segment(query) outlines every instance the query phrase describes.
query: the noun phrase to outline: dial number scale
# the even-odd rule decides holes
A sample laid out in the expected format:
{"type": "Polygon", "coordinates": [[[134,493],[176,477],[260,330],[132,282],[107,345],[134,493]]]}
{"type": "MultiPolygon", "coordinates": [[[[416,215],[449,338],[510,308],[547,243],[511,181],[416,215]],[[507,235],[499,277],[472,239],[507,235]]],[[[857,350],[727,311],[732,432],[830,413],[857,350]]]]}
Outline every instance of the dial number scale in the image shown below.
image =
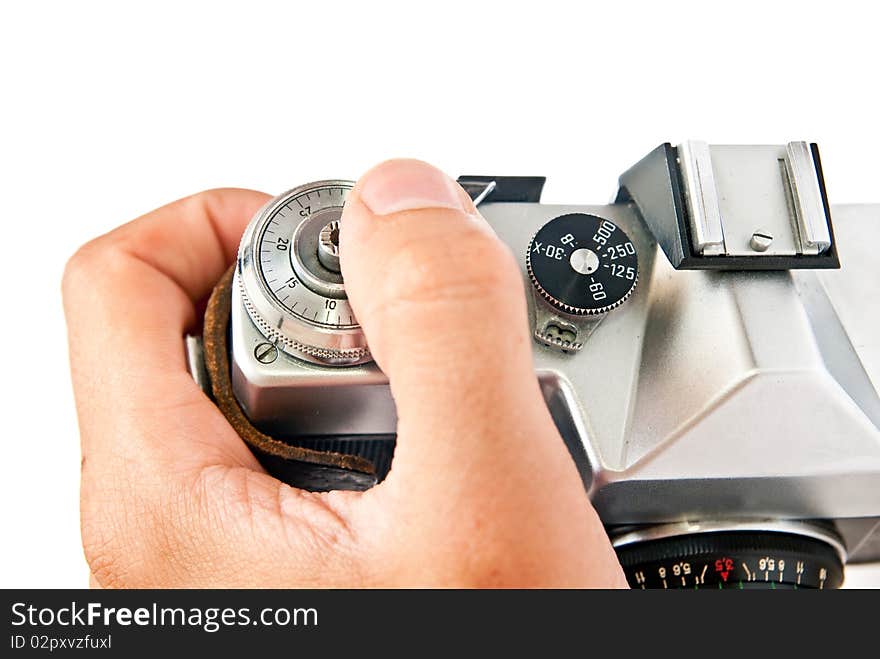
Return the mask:
{"type": "Polygon", "coordinates": [[[324,365],[353,365],[370,361],[370,355],[364,336],[348,301],[339,265],[338,242],[340,221],[345,200],[353,185],[351,181],[329,180],[300,186],[273,199],[257,213],[245,233],[239,252],[237,276],[243,303],[256,327],[267,340],[292,357],[324,365]]]}
{"type": "Polygon", "coordinates": [[[634,244],[622,229],[608,219],[581,213],[573,213],[557,217],[546,223],[535,235],[530,243],[527,258],[528,271],[533,284],[540,294],[552,305],[572,315],[588,315],[603,314],[621,304],[631,295],[638,279],[638,260],[634,244]]]}
{"type": "MultiPolygon", "coordinates": [[[[338,222],[346,196],[350,188],[341,185],[309,189],[291,197],[268,216],[260,232],[255,247],[261,280],[271,298],[289,314],[307,322],[329,328],[355,328],[357,324],[349,303],[342,292],[330,294],[325,290],[312,290],[318,286],[309,286],[308,276],[303,270],[297,250],[301,248],[294,237],[299,227],[313,218],[320,217],[324,226],[332,221],[338,222]]],[[[330,282],[341,287],[342,281],[341,275],[329,271],[321,273],[325,279],[339,280],[330,282]]]]}
{"type": "Polygon", "coordinates": [[[826,540],[794,534],[756,531],[744,532],[730,531],[672,537],[616,547],[630,587],[644,589],[762,589],[839,588],[843,580],[842,550],[826,540]]]}

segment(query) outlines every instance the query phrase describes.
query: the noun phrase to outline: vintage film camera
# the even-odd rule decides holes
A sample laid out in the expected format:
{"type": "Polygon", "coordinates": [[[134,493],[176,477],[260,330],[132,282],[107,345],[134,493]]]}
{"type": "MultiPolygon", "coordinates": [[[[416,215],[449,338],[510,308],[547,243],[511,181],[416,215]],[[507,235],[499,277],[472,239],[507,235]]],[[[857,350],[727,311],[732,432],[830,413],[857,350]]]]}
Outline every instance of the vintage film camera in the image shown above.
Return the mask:
{"type": "MultiPolygon", "coordinates": [[[[832,588],[842,583],[843,563],[880,560],[880,282],[873,250],[880,241],[880,206],[841,206],[829,209],[817,146],[800,141],[778,146],[719,146],[694,141],[658,147],[622,175],[613,204],[584,206],[540,204],[542,177],[464,176],[458,179],[498,235],[521,260],[534,336],[534,364],[548,407],[615,546],[631,586],[645,588],[832,588]]],[[[244,235],[226,295],[215,296],[214,340],[188,338],[190,369],[272,473],[299,487],[363,489],[385,476],[393,453],[396,416],[386,379],[374,362],[345,295],[337,248],[340,216],[351,181],[333,180],[302,185],[275,198],[257,213],[244,235]]]]}

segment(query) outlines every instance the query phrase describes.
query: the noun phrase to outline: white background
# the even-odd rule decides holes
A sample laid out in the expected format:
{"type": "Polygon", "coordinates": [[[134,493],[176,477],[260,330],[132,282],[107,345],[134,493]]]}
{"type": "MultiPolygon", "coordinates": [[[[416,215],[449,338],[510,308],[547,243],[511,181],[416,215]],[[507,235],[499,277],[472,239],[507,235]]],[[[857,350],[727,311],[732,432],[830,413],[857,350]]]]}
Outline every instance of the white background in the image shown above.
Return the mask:
{"type": "MultiPolygon", "coordinates": [[[[239,186],[278,192],[311,179],[356,177],[370,165],[393,155],[430,160],[449,172],[547,175],[546,202],[605,203],[614,192],[617,175],[659,143],[695,137],[718,143],[780,143],[800,138],[820,142],[831,203],[878,202],[878,38],[876,17],[860,13],[871,3],[823,2],[578,2],[370,2],[206,3],[33,2],[4,4],[0,14],[0,183],[5,244],[2,265],[5,298],[1,331],[3,420],[0,462],[0,586],[83,586],[88,582],[78,531],[78,437],[69,379],[59,284],[65,259],[84,241],[168,201],[208,187],[239,186]]],[[[851,582],[880,584],[880,573],[863,570],[851,582]]]]}

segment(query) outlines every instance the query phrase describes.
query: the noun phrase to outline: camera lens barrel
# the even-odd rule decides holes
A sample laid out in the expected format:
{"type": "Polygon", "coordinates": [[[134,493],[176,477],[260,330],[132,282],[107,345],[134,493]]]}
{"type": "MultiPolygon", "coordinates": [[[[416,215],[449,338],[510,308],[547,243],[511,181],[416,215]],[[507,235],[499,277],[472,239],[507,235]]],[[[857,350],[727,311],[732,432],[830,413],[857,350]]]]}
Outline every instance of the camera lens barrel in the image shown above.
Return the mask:
{"type": "Polygon", "coordinates": [[[772,523],[764,524],[737,524],[661,525],[633,530],[616,536],[613,542],[630,587],[642,589],[820,589],[839,588],[843,581],[844,550],[834,532],[818,524],[795,522],[772,523]]]}

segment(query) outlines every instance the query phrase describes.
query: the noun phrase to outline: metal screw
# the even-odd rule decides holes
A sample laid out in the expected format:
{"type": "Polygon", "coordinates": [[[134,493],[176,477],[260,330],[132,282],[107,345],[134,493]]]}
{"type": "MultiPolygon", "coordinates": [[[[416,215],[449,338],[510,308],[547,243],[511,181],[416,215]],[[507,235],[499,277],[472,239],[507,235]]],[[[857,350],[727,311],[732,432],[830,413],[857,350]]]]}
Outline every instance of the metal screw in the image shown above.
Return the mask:
{"type": "Polygon", "coordinates": [[[277,347],[272,343],[264,342],[257,345],[254,351],[254,356],[260,363],[267,364],[274,362],[277,359],[278,353],[277,347]]]}
{"type": "Polygon", "coordinates": [[[750,240],[750,246],[754,251],[763,252],[767,250],[771,245],[774,237],[768,232],[760,229],[754,232],[750,240]]]}

